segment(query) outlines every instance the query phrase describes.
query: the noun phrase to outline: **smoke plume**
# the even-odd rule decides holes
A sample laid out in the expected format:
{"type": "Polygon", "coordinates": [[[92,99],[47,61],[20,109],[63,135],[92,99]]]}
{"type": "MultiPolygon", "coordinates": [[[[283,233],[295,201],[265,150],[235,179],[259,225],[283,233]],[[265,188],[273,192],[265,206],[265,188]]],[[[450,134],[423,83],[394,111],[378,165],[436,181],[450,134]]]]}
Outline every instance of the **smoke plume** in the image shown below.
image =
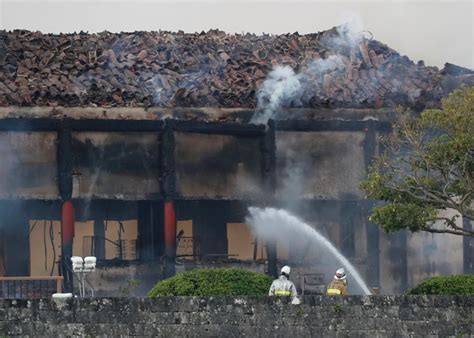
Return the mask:
{"type": "Polygon", "coordinates": [[[329,106],[333,105],[357,107],[378,102],[383,95],[403,95],[412,103],[420,96],[420,90],[405,90],[403,80],[390,77],[390,68],[387,67],[389,73],[385,74],[386,69],[377,66],[378,58],[374,51],[369,48],[369,41],[364,37],[361,20],[353,15],[346,23],[323,35],[318,39],[322,52],[312,59],[306,60],[301,63],[297,72],[289,66],[278,65],[274,67],[257,92],[257,110],[251,120],[252,123],[267,123],[268,119],[279,119],[284,108],[295,107],[320,106],[329,106]]]}
{"type": "Polygon", "coordinates": [[[301,80],[302,74],[296,74],[291,67],[278,65],[272,70],[257,93],[258,108],[262,110],[262,113],[253,117],[251,122],[256,123],[266,123],[271,118],[275,111],[277,111],[283,106],[289,104],[291,100],[298,96],[302,87],[301,80]]]}

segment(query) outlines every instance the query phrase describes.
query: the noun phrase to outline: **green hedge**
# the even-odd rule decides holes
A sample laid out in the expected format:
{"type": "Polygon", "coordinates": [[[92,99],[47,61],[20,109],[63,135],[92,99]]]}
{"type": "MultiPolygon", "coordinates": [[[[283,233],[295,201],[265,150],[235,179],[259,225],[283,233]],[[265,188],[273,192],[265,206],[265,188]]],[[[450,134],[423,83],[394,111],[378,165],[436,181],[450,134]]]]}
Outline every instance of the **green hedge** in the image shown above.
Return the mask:
{"type": "Polygon", "coordinates": [[[407,294],[412,295],[432,294],[433,295],[474,295],[474,275],[454,275],[450,276],[443,276],[435,277],[428,279],[424,281],[420,284],[413,288],[408,291],[407,294]]]}
{"type": "Polygon", "coordinates": [[[175,276],[158,282],[149,292],[149,297],[166,296],[206,296],[229,295],[235,296],[252,295],[263,295],[267,294],[272,281],[270,277],[264,274],[241,269],[231,268],[216,268],[212,269],[195,269],[191,271],[178,274],[175,276]]]}

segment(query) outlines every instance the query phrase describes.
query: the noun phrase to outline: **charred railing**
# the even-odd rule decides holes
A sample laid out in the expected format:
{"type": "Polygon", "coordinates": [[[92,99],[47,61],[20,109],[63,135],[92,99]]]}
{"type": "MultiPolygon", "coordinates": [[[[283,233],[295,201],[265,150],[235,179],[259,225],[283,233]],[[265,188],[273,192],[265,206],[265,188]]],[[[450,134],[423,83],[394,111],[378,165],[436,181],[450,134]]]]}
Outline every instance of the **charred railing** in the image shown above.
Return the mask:
{"type": "Polygon", "coordinates": [[[54,293],[62,293],[63,276],[17,276],[15,277],[0,277],[0,298],[15,299],[21,299],[42,298],[49,297],[54,293]]]}

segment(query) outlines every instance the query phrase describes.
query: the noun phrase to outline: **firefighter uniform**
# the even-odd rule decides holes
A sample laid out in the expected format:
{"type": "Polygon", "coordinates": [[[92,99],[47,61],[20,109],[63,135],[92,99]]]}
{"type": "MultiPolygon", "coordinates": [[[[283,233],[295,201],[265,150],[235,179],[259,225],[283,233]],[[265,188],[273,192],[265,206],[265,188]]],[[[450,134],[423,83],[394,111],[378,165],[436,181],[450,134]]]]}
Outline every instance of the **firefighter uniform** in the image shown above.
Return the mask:
{"type": "Polygon", "coordinates": [[[329,295],[347,295],[348,293],[347,288],[347,284],[345,280],[344,280],[335,279],[331,281],[327,287],[327,291],[326,294],[329,295]]]}
{"type": "Polygon", "coordinates": [[[293,297],[293,298],[297,296],[297,292],[294,283],[289,280],[285,275],[281,275],[278,279],[274,280],[270,288],[269,293],[270,296],[289,296],[293,297]]]}

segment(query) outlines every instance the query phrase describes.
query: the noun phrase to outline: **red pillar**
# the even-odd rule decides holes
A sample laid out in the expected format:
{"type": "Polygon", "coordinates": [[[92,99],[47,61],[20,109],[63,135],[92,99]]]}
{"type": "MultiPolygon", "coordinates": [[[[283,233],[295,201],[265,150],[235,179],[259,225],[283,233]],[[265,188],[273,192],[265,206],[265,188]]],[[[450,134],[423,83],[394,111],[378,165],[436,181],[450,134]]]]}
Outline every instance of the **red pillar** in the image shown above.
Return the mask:
{"type": "Polygon", "coordinates": [[[74,207],[71,200],[63,202],[61,216],[61,244],[62,266],[62,274],[64,277],[64,281],[65,291],[72,292],[72,273],[69,271],[68,266],[70,269],[70,259],[73,254],[74,223],[74,207]]]}
{"type": "Polygon", "coordinates": [[[176,215],[173,201],[166,201],[164,205],[164,229],[165,251],[165,270],[164,272],[166,278],[175,274],[176,243],[176,230],[177,226],[176,215]]]}
{"type": "MultiPolygon", "coordinates": [[[[71,249],[74,235],[74,209],[73,205],[71,201],[65,201],[62,206],[62,215],[61,230],[62,246],[63,248],[71,245],[71,249]]],[[[72,255],[72,249],[71,252],[72,255]]]]}

